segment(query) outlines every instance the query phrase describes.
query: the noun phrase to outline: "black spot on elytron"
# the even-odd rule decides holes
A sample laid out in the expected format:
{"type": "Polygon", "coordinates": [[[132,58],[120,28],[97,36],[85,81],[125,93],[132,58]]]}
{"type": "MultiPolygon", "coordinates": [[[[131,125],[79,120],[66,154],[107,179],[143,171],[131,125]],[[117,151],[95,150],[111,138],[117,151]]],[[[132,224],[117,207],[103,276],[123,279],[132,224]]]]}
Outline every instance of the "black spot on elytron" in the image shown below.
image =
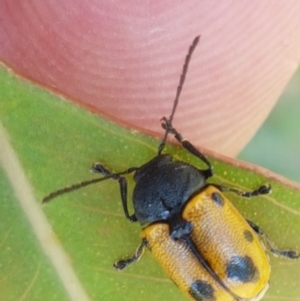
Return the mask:
{"type": "Polygon", "coordinates": [[[212,198],[217,205],[222,206],[224,205],[224,200],[222,196],[218,193],[212,193],[212,198]]]}
{"type": "Polygon", "coordinates": [[[254,282],[258,280],[259,273],[252,260],[247,256],[243,257],[239,256],[233,256],[230,261],[227,265],[227,277],[232,280],[234,281],[246,283],[244,282],[254,282]]]}
{"type": "Polygon", "coordinates": [[[211,285],[204,281],[198,280],[194,282],[193,282],[189,290],[189,294],[197,301],[215,301],[214,291],[211,285]]]}
{"type": "Polygon", "coordinates": [[[243,234],[245,239],[249,242],[252,242],[253,240],[253,234],[248,230],[244,230],[243,234]]]}

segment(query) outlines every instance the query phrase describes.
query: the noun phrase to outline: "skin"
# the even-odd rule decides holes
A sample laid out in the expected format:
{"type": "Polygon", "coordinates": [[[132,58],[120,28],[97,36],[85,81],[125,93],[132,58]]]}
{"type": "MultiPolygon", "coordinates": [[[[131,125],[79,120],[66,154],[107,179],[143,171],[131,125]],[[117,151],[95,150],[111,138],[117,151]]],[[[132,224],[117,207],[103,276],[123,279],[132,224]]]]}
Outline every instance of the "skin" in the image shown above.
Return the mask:
{"type": "Polygon", "coordinates": [[[202,39],[194,52],[178,109],[174,119],[174,127],[197,146],[203,146],[219,153],[233,157],[240,151],[254,134],[270,111],[299,64],[300,56],[300,1],[277,1],[271,4],[269,0],[239,1],[147,1],[142,5],[140,1],[110,1],[93,0],[86,2],[79,0],[34,0],[28,1],[2,0],[0,4],[0,58],[21,75],[62,94],[93,111],[136,129],[161,135],[159,120],[164,115],[169,116],[187,50],[194,37],[200,34],[202,39]]]}

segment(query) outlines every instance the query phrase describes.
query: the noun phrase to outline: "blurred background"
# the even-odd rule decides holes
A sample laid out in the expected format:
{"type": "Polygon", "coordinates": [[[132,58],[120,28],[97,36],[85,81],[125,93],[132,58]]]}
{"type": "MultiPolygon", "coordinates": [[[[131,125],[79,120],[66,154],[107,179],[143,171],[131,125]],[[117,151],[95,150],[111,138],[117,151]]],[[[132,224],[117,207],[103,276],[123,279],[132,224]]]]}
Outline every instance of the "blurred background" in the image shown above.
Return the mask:
{"type": "Polygon", "coordinates": [[[239,155],[238,158],[242,160],[262,166],[270,170],[296,182],[300,183],[300,66],[282,94],[279,100],[267,119],[260,129],[244,149],[239,155]]]}

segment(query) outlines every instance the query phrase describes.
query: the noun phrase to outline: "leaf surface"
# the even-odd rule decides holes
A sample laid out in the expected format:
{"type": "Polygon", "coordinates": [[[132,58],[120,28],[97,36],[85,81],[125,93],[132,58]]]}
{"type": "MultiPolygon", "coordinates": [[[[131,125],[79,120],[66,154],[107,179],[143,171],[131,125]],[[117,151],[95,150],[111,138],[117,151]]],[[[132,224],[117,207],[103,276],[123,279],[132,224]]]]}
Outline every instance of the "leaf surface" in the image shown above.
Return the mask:
{"type": "MultiPolygon", "coordinates": [[[[114,261],[132,254],[140,242],[140,227],[136,224],[129,223],[123,215],[118,183],[113,181],[106,181],[62,196],[43,206],[40,200],[52,191],[68,185],[97,177],[88,170],[94,162],[100,161],[114,171],[121,171],[133,166],[139,166],[150,159],[156,154],[159,141],[155,139],[117,125],[108,120],[95,115],[61,98],[14,75],[2,66],[0,70],[0,119],[10,143],[20,163],[26,179],[31,185],[35,199],[35,205],[53,230],[55,244],[68,256],[64,258],[78,279],[78,284],[87,296],[87,300],[185,300],[184,296],[166,276],[149,252],[146,252],[140,261],[123,272],[115,272],[112,266],[114,261]]],[[[4,163],[7,159],[1,151],[2,170],[0,169],[1,212],[0,231],[1,238],[0,243],[0,291],[4,300],[80,300],[70,296],[66,286],[72,286],[72,282],[63,282],[62,278],[45,248],[45,242],[38,238],[33,225],[38,225],[37,219],[28,216],[22,205],[9,177],[16,178],[20,170],[8,168],[4,163]]],[[[264,183],[270,183],[273,188],[273,194],[249,200],[226,194],[242,214],[262,227],[280,249],[293,248],[300,250],[300,191],[295,187],[279,182],[272,178],[240,166],[239,162],[232,164],[221,161],[214,156],[210,157],[215,169],[215,175],[210,182],[251,190],[264,183]]],[[[300,287],[298,283],[300,268],[300,261],[294,262],[270,256],[272,267],[271,286],[263,300],[300,300],[300,287]]],[[[198,160],[178,147],[169,144],[166,149],[177,158],[201,166],[198,160]]],[[[128,176],[130,196],[134,185],[132,176],[128,176]]]]}

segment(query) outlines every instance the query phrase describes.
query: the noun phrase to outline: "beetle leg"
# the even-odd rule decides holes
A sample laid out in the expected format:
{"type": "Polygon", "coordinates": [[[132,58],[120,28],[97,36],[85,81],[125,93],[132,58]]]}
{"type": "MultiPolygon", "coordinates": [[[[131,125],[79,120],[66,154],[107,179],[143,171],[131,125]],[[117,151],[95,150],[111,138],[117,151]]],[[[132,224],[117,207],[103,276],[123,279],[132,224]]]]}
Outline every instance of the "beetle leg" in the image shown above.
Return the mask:
{"type": "Polygon", "coordinates": [[[223,192],[225,191],[232,192],[240,196],[247,198],[255,197],[256,196],[265,195],[271,193],[271,186],[269,185],[263,185],[252,191],[244,191],[234,188],[216,184],[211,184],[223,192]]]}
{"type": "Polygon", "coordinates": [[[283,257],[289,259],[300,259],[300,255],[297,251],[293,250],[281,250],[277,249],[272,241],[268,236],[263,230],[263,229],[251,221],[247,219],[246,220],[251,227],[263,240],[264,241],[268,251],[270,251],[274,256],[279,257],[283,257]]]}
{"type": "Polygon", "coordinates": [[[121,174],[125,174],[133,172],[137,170],[139,168],[134,167],[130,168],[124,172],[120,173],[113,173],[108,169],[105,167],[100,163],[97,163],[92,166],[91,170],[96,173],[101,173],[102,175],[111,177],[113,180],[117,180],[119,183],[121,197],[122,203],[123,208],[126,218],[132,222],[136,222],[137,220],[135,214],[131,215],[129,214],[127,200],[127,185],[128,187],[127,181],[125,177],[120,175],[121,174]]]}
{"type": "Polygon", "coordinates": [[[94,173],[99,173],[103,175],[104,176],[109,176],[113,174],[112,172],[103,165],[100,163],[96,163],[91,167],[91,171],[94,173]]]}
{"type": "Polygon", "coordinates": [[[212,176],[214,173],[212,164],[209,161],[198,149],[194,147],[192,143],[187,140],[186,141],[178,131],[174,128],[173,128],[172,124],[169,119],[165,118],[161,119],[163,120],[162,127],[168,131],[166,132],[168,132],[174,135],[175,139],[182,145],[182,147],[192,154],[205,163],[208,167],[208,169],[203,171],[206,179],[212,176]]]}
{"type": "Polygon", "coordinates": [[[120,271],[125,269],[126,268],[130,265],[136,262],[140,259],[144,252],[144,247],[145,249],[146,242],[143,240],[141,244],[139,245],[134,254],[130,257],[126,259],[120,260],[115,262],[113,266],[114,266],[114,268],[120,271]]]}

